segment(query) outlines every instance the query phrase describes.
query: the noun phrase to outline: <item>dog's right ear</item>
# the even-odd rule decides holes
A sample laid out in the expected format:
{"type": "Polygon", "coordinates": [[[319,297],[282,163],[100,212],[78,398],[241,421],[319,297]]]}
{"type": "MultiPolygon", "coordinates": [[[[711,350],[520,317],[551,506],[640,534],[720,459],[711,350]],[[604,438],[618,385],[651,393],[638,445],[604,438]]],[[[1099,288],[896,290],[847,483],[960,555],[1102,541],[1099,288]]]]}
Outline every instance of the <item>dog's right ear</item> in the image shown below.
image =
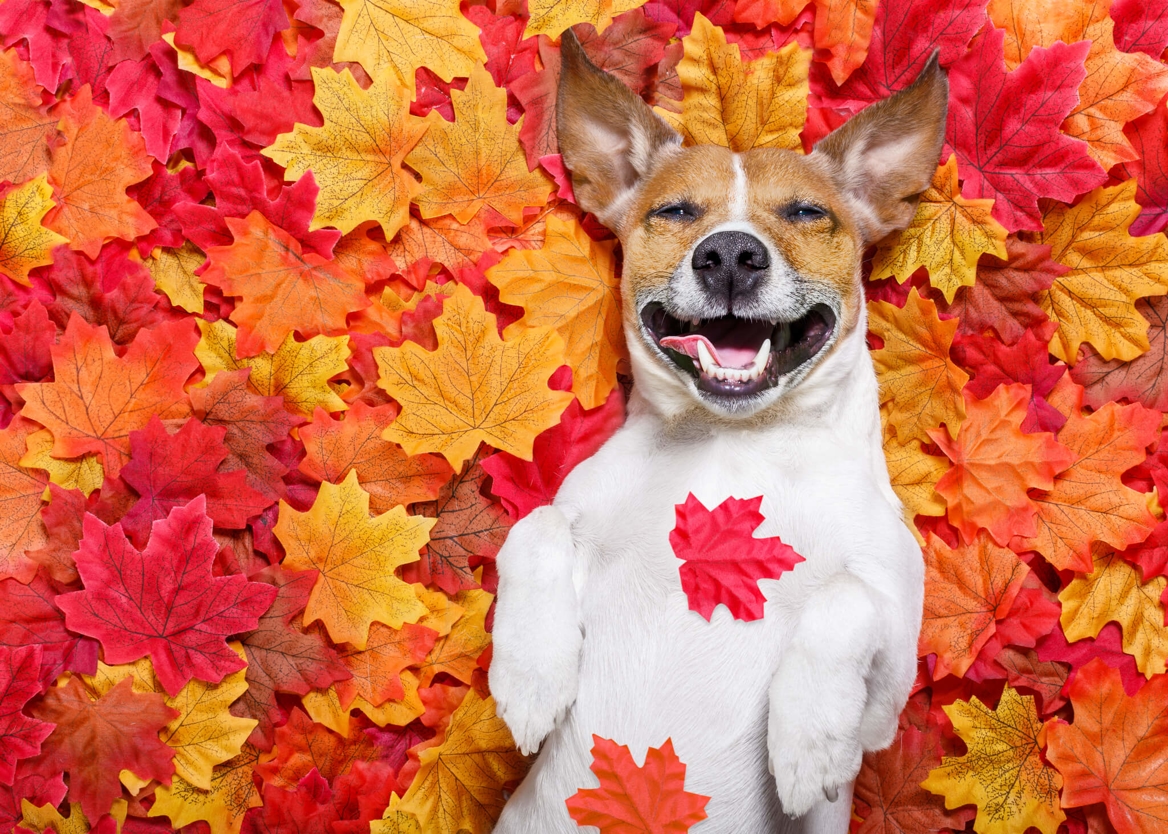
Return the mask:
{"type": "Polygon", "coordinates": [[[637,185],[660,159],[681,145],[681,137],[651,110],[648,105],[617,79],[592,65],[572,30],[565,30],[561,39],[562,62],[557,101],[557,127],[560,149],[566,167],[571,173],[574,192],[578,205],[611,227],[618,226],[637,185]]]}

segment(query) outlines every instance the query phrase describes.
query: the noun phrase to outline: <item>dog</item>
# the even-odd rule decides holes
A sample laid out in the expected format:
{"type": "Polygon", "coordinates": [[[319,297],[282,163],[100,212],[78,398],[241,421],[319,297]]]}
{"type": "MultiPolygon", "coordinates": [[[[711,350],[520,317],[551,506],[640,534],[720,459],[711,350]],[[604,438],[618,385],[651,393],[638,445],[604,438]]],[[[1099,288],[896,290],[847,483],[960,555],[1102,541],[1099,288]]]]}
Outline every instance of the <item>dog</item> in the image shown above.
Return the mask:
{"type": "Polygon", "coordinates": [[[717,146],[682,147],[681,137],[618,80],[594,67],[570,32],[564,34],[557,116],[559,143],[578,203],[615,233],[623,245],[622,314],[634,381],[626,423],[596,454],[573,469],[552,503],[515,524],[497,558],[499,580],[489,681],[500,714],[522,752],[540,754],[500,815],[496,834],[567,834],[578,831],[564,804],[578,789],[598,784],[589,770],[593,734],[628,745],[637,761],[670,738],[686,769],[685,790],[711,797],[694,834],[782,832],[844,834],[862,754],[889,746],[914,679],[923,600],[923,559],[890,483],[882,448],[878,385],[868,351],[861,263],[865,247],[908,225],[938,163],[946,121],[948,82],[934,55],[911,86],[867,108],[818,143],[809,155],[765,147],[738,154],[717,146]],[[677,506],[691,493],[710,510],[729,497],[763,497],[758,537],[778,535],[806,559],[779,579],[759,581],[767,600],[763,619],[744,623],[719,606],[708,622],[689,608],[669,540],[677,506]]]}

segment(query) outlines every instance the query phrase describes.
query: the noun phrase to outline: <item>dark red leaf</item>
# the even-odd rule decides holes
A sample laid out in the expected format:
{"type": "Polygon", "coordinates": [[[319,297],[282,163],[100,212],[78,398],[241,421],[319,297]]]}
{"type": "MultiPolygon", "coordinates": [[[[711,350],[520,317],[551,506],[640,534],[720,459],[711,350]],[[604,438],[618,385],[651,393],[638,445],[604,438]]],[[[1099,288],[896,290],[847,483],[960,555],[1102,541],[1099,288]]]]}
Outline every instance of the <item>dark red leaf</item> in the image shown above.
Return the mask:
{"type": "Polygon", "coordinates": [[[98,653],[95,641],[80,638],[66,629],[64,615],[54,602],[66,588],[46,578],[43,572],[39,572],[27,586],[14,579],[0,580],[0,610],[5,613],[0,619],[0,645],[12,647],[39,645],[41,649],[41,682],[46,684],[56,679],[62,671],[71,670],[89,674],[95,674],[98,653]]]}
{"type": "Polygon", "coordinates": [[[0,386],[21,382],[38,382],[47,378],[53,368],[50,350],[55,341],[55,329],[44,306],[34,298],[25,310],[14,317],[12,329],[7,333],[0,333],[0,386]]]}
{"type": "Polygon", "coordinates": [[[1168,102],[1161,102],[1154,110],[1127,124],[1124,129],[1124,135],[1132,144],[1139,156],[1136,160],[1122,164],[1113,169],[1113,174],[1121,179],[1133,179],[1137,180],[1136,202],[1143,207],[1143,212],[1130,224],[1129,233],[1134,236],[1145,236],[1168,230],[1168,102]]]}
{"type": "Polygon", "coordinates": [[[0,784],[11,785],[15,777],[17,760],[33,756],[40,752],[41,744],[53,730],[53,725],[26,715],[23,710],[28,701],[43,691],[40,680],[41,649],[38,645],[15,648],[0,646],[0,784]]]}

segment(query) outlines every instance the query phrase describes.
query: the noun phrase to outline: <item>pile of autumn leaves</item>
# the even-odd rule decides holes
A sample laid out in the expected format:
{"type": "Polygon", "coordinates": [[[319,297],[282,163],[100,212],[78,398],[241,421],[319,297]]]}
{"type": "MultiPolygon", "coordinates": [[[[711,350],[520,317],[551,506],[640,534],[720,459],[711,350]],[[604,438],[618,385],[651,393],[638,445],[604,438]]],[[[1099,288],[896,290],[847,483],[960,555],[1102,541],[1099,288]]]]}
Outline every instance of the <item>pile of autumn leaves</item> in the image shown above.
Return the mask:
{"type": "MultiPolygon", "coordinates": [[[[456,3],[452,0],[5,0],[0,6],[0,423],[0,829],[161,831],[486,832],[525,768],[486,690],[494,557],[512,521],[550,499],[567,471],[599,446],[623,420],[616,251],[611,236],[574,208],[554,136],[559,33],[573,24],[592,58],[650,101],[691,142],[804,149],[855,112],[909,83],[934,49],[951,74],[950,122],[944,160],[911,228],[876,249],[868,288],[873,355],[882,383],[889,469],[929,566],[920,678],[893,748],[868,758],[855,793],[858,831],[1105,832],[1151,834],[1168,825],[1168,634],[1162,597],[1168,584],[1167,445],[1161,443],[1168,353],[1168,109],[1168,11],[1134,0],[1081,4],[971,0],[711,0],[456,3]]],[[[578,820],[607,821],[629,810],[616,778],[655,784],[681,806],[684,774],[669,750],[651,751],[642,771],[619,745],[597,746],[602,787],[572,800],[578,820]]]]}

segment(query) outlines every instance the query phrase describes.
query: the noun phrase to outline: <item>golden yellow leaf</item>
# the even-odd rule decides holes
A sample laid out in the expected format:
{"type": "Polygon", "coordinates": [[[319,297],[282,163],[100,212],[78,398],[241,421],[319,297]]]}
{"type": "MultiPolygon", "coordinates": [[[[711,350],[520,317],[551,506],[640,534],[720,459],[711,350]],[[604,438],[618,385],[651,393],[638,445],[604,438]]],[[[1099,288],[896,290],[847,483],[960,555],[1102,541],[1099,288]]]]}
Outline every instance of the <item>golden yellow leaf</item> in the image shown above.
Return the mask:
{"type": "Polygon", "coordinates": [[[465,612],[464,608],[457,604],[441,591],[428,588],[420,583],[415,583],[413,587],[418,598],[428,608],[428,613],[424,615],[418,620],[418,624],[434,630],[441,636],[449,634],[453,626],[465,612]]]}
{"type": "Polygon", "coordinates": [[[972,802],[978,809],[973,829],[979,834],[1018,834],[1033,826],[1045,834],[1055,834],[1065,815],[1059,805],[1060,774],[1043,760],[1044,726],[1038,718],[1033,697],[1020,695],[1006,684],[996,710],[991,710],[974,696],[967,702],[959,700],[943,707],[956,732],[967,745],[968,752],[962,757],[944,757],[941,766],[931,771],[921,787],[945,797],[946,807],[952,809],[972,802]]]}
{"type": "Polygon", "coordinates": [[[468,76],[477,64],[487,59],[479,40],[479,29],[461,14],[458,0],[339,0],[344,12],[337,38],[333,61],[356,61],[374,78],[394,74],[413,96],[416,69],[424,66],[447,81],[459,76],[468,76]]]}
{"type": "Polygon", "coordinates": [[[370,834],[422,834],[417,819],[414,815],[399,809],[401,799],[396,793],[392,793],[389,804],[381,819],[370,821],[370,834]]]}
{"type": "Polygon", "coordinates": [[[336,733],[344,737],[348,737],[350,732],[350,710],[342,706],[334,685],[324,689],[311,690],[301,697],[301,702],[305,710],[314,723],[321,724],[336,733]]]}
{"type": "Polygon", "coordinates": [[[199,820],[207,821],[211,834],[238,834],[247,809],[262,806],[262,799],[254,784],[253,775],[261,751],[246,743],[238,755],[214,768],[212,772],[210,790],[203,790],[195,787],[178,776],[173,776],[171,786],[159,785],[154,792],[155,801],[149,812],[150,817],[167,816],[176,830],[199,820]]]}
{"type": "Polygon", "coordinates": [[[55,204],[52,199],[52,190],[44,173],[11,190],[0,199],[0,273],[25,286],[32,286],[27,275],[32,268],[52,263],[51,249],[60,244],[68,242],[66,238],[43,226],[41,220],[55,204]]]}
{"type": "Polygon", "coordinates": [[[1134,200],[1138,183],[1131,179],[1117,186],[1094,190],[1073,207],[1052,202],[1043,215],[1044,231],[1035,235],[1035,242],[1051,246],[1051,258],[1070,269],[1066,274],[1055,278],[1050,289],[1039,294],[1038,301],[1045,313],[1060,326],[1050,342],[1050,353],[1072,365],[1077,359],[1081,344],[1088,341],[1104,359],[1132,360],[1149,349],[1146,321],[1135,308],[1136,299],[1168,293],[1168,241],[1161,235],[1131,237],[1127,230],[1142,209],[1134,200]]]}
{"type": "Polygon", "coordinates": [[[556,423],[572,397],[571,393],[548,389],[547,380],[564,362],[562,338],[549,328],[533,328],[504,341],[498,336],[494,316],[486,312],[482,300],[461,285],[444,303],[443,312],[434,322],[439,347],[434,353],[410,341],[397,348],[374,348],[380,374],[378,382],[402,407],[402,412],[385,431],[384,438],[401,444],[410,455],[430,451],[442,453],[457,471],[483,441],[530,461],[535,436],[556,423]]]}
{"type": "Polygon", "coordinates": [[[388,700],[376,706],[363,697],[356,696],[347,707],[343,705],[335,685],[323,690],[313,690],[302,697],[302,703],[310,718],[342,736],[349,737],[351,710],[359,710],[379,726],[404,726],[423,714],[425,709],[418,693],[418,678],[412,671],[404,670],[401,674],[401,681],[404,692],[403,698],[388,700]]]}
{"type": "Polygon", "coordinates": [[[346,361],[350,355],[347,336],[335,337],[317,336],[302,342],[296,341],[290,333],[274,354],[263,352],[256,356],[241,359],[236,354],[236,329],[223,319],[212,323],[198,319],[197,323],[203,335],[194,351],[206,374],[202,384],[209,383],[218,372],[250,369],[247,388],[262,396],[282,396],[289,410],[309,417],[317,406],[331,412],[345,410],[348,406],[328,384],[329,379],[347,370],[346,361]]]}
{"type": "Polygon", "coordinates": [[[924,453],[921,442],[914,439],[902,445],[893,433],[886,431],[883,446],[892,487],[904,506],[904,516],[910,530],[921,540],[913,521],[917,515],[934,516],[944,516],[946,511],[945,502],[935,491],[936,483],[949,467],[948,459],[924,453]]]}
{"type": "Polygon", "coordinates": [[[469,223],[483,206],[489,206],[516,226],[521,224],[524,207],[545,205],[553,182],[542,170],[529,171],[524,153],[518,140],[522,119],[514,125],[507,124],[507,91],[496,87],[484,66],[476,65],[470,72],[465,91],[451,90],[455,121],[448,122],[435,110],[426,117],[427,131],[406,158],[406,163],[421,174],[423,189],[415,200],[424,219],[451,213],[460,223],[469,223]]]}
{"type": "Polygon", "coordinates": [[[602,405],[615,386],[617,362],[627,356],[622,331],[619,282],[615,270],[614,241],[594,242],[576,218],[565,219],[553,214],[548,217],[544,245],[538,250],[513,249],[498,264],[487,272],[487,278],[498,288],[501,302],[525,308],[524,316],[504,331],[504,338],[512,338],[533,327],[552,327],[562,338],[565,345],[565,360],[573,369],[573,391],[587,410],[602,405]]]}
{"type": "Polygon", "coordinates": [[[544,34],[556,41],[563,31],[579,23],[589,23],[600,33],[612,22],[613,17],[641,6],[644,0],[528,0],[529,19],[524,34],[524,38],[544,34]]]}
{"type": "Polygon", "coordinates": [[[429,687],[437,674],[444,672],[469,685],[479,657],[490,643],[491,638],[485,627],[485,619],[493,598],[492,594],[482,590],[475,589],[461,592],[454,597],[454,602],[466,612],[454,624],[449,633],[440,637],[424,660],[417,667],[421,685],[429,687]]]}
{"type": "MultiPolygon", "coordinates": [[[[87,834],[90,830],[90,824],[79,803],[69,803],[69,816],[62,816],[57,808],[50,804],[39,807],[22,798],[21,803],[22,816],[20,827],[39,834],[50,831],[56,834],[87,834]]],[[[127,816],[128,804],[124,798],[118,798],[109,812],[116,821],[119,831],[127,816]]]]}
{"type": "Polygon", "coordinates": [[[966,199],[961,195],[956,157],[951,154],[948,161],[938,169],[929,188],[924,192],[913,220],[907,228],[890,236],[878,246],[871,281],[895,276],[901,284],[920,267],[927,267],[931,285],[942,292],[948,302],[952,303],[956,291],[962,286],[971,286],[975,283],[977,263],[982,254],[991,254],[1004,260],[1008,257],[1005,246],[1007,232],[991,215],[993,199],[966,199]]]}
{"type": "Polygon", "coordinates": [[[880,385],[880,401],[888,404],[888,420],[896,429],[897,440],[904,443],[914,440],[930,443],[927,430],[945,425],[950,435],[956,437],[959,424],[966,414],[961,390],[970,377],[950,359],[949,350],[958,325],[957,319],[940,321],[934,302],[920,296],[915,288],[909,292],[904,309],[880,300],[869,304],[869,329],[884,341],[883,347],[872,353],[880,385]]]}
{"type": "Polygon", "coordinates": [[[408,220],[409,201],[421,190],[416,180],[402,168],[402,161],[425,131],[427,126],[409,117],[410,94],[391,73],[377,76],[369,88],[363,91],[346,68],[339,73],[327,68],[312,67],[315,86],[314,103],[325,120],[321,128],[297,124],[291,133],[281,134],[263,154],[286,168],[285,179],[292,182],[311,170],[320,189],[310,229],[333,225],[346,234],[365,221],[378,221],[388,241],[408,220]]]}
{"type": "Polygon", "coordinates": [[[527,762],[517,751],[510,733],[501,719],[496,716],[493,698],[484,699],[472,688],[451,718],[444,742],[421,753],[419,770],[397,810],[414,816],[424,831],[454,832],[465,829],[473,834],[486,834],[496,821],[504,803],[503,785],[522,776],[527,768],[527,762]]]}
{"type": "Polygon", "coordinates": [[[677,68],[683,92],[681,114],[657,107],[657,113],[681,133],[686,144],[716,144],[740,153],[755,147],[774,147],[801,151],[800,135],[805,121],[811,51],[803,49],[794,41],[749,63],[742,64],[739,45],[727,42],[724,32],[697,12],[691,33],[683,39],[684,56],[677,68]]]}
{"type": "Polygon", "coordinates": [[[428,610],[418,599],[412,587],[394,575],[397,566],[418,560],[436,519],[408,515],[401,505],[375,518],[369,516],[369,494],[359,486],[356,471],[351,471],[341,484],[323,483],[311,510],[301,513],[281,501],[274,533],[287,551],[283,564],[288,570],[315,570],[319,572],[304,613],[305,625],[322,620],[333,642],[348,642],[364,650],[371,622],[378,621],[399,629],[405,622],[414,622],[428,610]]]}
{"type": "Polygon", "coordinates": [[[172,305],[193,313],[202,314],[204,309],[203,284],[195,274],[195,270],[203,264],[207,258],[198,247],[186,240],[179,249],[157,247],[144,263],[154,280],[156,288],[165,294],[172,305]]]}
{"type": "MultiPolygon", "coordinates": [[[[52,458],[50,453],[55,441],[52,434],[49,430],[40,430],[29,435],[26,440],[27,452],[19,461],[20,466],[31,468],[42,469],[48,472],[50,480],[65,489],[78,489],[87,496],[102,485],[104,470],[99,456],[90,452],[78,458],[66,459],[52,458]]],[[[47,501],[49,492],[46,487],[45,496],[47,501]]]]}
{"type": "MultiPolygon", "coordinates": [[[[176,64],[179,69],[191,73],[208,81],[212,84],[222,89],[228,89],[233,84],[233,76],[231,70],[231,63],[225,54],[218,55],[207,64],[201,63],[193,50],[175,44],[175,32],[161,34],[161,39],[173,48],[176,54],[176,64]]],[[[92,0],[99,3],[103,0],[92,0]]]]}
{"type": "Polygon", "coordinates": [[[1108,622],[1116,622],[1122,627],[1124,652],[1134,657],[1139,670],[1148,678],[1165,672],[1168,658],[1168,629],[1165,625],[1165,613],[1161,597],[1168,584],[1168,578],[1159,575],[1146,583],[1141,582],[1136,567],[1114,553],[1098,553],[1094,554],[1094,571],[1087,576],[1077,575],[1059,595],[1062,606],[1061,621],[1066,638],[1069,642],[1096,637],[1108,622]]]}

